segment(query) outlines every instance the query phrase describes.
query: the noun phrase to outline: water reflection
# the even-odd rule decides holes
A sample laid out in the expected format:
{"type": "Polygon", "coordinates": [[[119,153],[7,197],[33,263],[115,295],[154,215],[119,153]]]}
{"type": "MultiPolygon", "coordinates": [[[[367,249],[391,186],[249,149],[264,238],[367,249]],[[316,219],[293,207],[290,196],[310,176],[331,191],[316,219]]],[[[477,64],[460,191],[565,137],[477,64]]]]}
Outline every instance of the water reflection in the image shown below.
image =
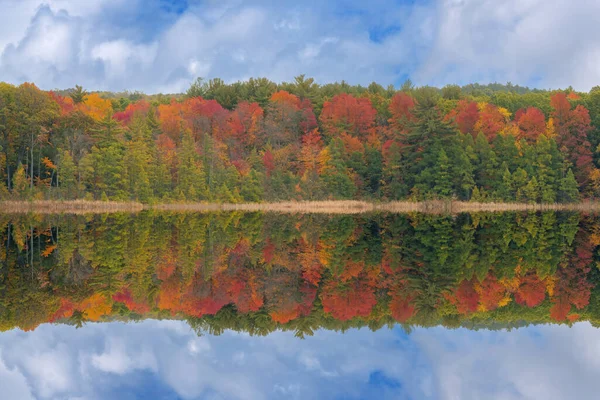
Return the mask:
{"type": "Polygon", "coordinates": [[[577,323],[571,328],[565,325],[532,326],[509,331],[500,331],[435,328],[417,328],[409,335],[397,327],[391,330],[350,329],[344,333],[320,329],[304,340],[297,340],[292,332],[275,332],[262,338],[228,330],[220,336],[197,336],[184,321],[145,321],[138,323],[89,323],[80,329],[62,324],[44,324],[33,332],[9,331],[0,335],[0,384],[3,398],[14,399],[343,399],[597,399],[597,377],[600,372],[599,331],[586,323],[577,323]]]}
{"type": "Polygon", "coordinates": [[[184,319],[198,333],[222,334],[227,329],[263,336],[277,330],[290,331],[301,338],[312,335],[317,329],[340,330],[364,326],[374,330],[399,324],[407,331],[417,326],[488,328],[516,327],[531,323],[587,321],[597,323],[599,300],[597,282],[600,275],[595,260],[600,239],[600,225],[595,217],[586,215],[548,212],[544,213],[463,214],[458,216],[412,215],[333,216],[305,215],[295,216],[257,213],[104,215],[100,216],[4,216],[0,253],[0,326],[3,331],[17,327],[28,331],[47,321],[81,327],[88,321],[124,321],[146,319],[184,319]]]}

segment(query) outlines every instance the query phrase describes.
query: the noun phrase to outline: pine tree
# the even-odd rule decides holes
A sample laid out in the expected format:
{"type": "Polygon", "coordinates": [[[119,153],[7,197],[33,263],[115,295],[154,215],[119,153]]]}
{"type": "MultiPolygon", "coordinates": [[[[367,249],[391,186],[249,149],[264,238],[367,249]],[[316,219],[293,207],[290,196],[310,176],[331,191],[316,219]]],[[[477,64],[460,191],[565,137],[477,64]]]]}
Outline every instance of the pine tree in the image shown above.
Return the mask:
{"type": "Polygon", "coordinates": [[[457,131],[449,122],[445,121],[437,105],[436,94],[425,89],[419,95],[418,103],[413,112],[416,118],[415,122],[409,126],[409,132],[401,137],[402,143],[402,175],[410,191],[423,194],[430,192],[435,185],[435,166],[437,162],[440,149],[446,149],[450,147],[451,138],[457,136],[457,131]]]}
{"type": "Polygon", "coordinates": [[[322,176],[328,190],[328,193],[335,199],[348,199],[353,198],[356,188],[349,175],[343,159],[343,153],[344,149],[342,141],[337,138],[333,138],[328,147],[330,157],[324,169],[322,176]]]}
{"type": "Polygon", "coordinates": [[[529,182],[529,178],[527,172],[523,169],[519,167],[512,175],[512,189],[515,194],[515,199],[520,202],[523,201],[528,201],[525,192],[524,194],[524,189],[529,182]]]}
{"type": "Polygon", "coordinates": [[[152,189],[150,183],[149,165],[151,165],[151,157],[150,150],[148,146],[149,133],[144,120],[138,118],[134,120],[130,129],[132,138],[126,145],[124,164],[128,185],[128,190],[131,199],[143,202],[148,202],[152,196],[152,189]]]}
{"type": "Polygon", "coordinates": [[[450,160],[443,149],[439,151],[437,166],[435,177],[435,185],[433,191],[436,195],[443,198],[447,198],[451,196],[452,192],[452,184],[450,178],[450,160]]]}
{"type": "Polygon", "coordinates": [[[535,176],[533,176],[526,185],[522,188],[521,193],[521,197],[520,201],[526,201],[530,203],[536,203],[539,197],[539,186],[537,180],[535,176]]]}
{"type": "Polygon", "coordinates": [[[577,181],[571,169],[569,169],[565,177],[561,181],[559,196],[561,202],[571,203],[579,201],[580,193],[579,195],[578,185],[577,181]]]}
{"type": "Polygon", "coordinates": [[[475,186],[472,193],[471,197],[471,201],[476,202],[482,202],[483,200],[483,198],[481,194],[478,186],[475,186]]]}
{"type": "Polygon", "coordinates": [[[183,194],[185,200],[192,201],[204,200],[208,198],[205,175],[196,149],[196,145],[190,133],[184,134],[182,142],[177,155],[177,180],[176,191],[183,194]]]}
{"type": "Polygon", "coordinates": [[[393,142],[386,151],[384,150],[385,157],[384,161],[382,174],[383,184],[383,191],[384,197],[388,200],[397,200],[403,198],[408,192],[402,176],[402,164],[401,160],[402,156],[399,145],[395,142],[393,142]]]}
{"type": "Polygon", "coordinates": [[[262,174],[261,174],[252,168],[246,177],[242,177],[241,182],[240,195],[243,200],[247,202],[259,202],[263,199],[262,174]]]}

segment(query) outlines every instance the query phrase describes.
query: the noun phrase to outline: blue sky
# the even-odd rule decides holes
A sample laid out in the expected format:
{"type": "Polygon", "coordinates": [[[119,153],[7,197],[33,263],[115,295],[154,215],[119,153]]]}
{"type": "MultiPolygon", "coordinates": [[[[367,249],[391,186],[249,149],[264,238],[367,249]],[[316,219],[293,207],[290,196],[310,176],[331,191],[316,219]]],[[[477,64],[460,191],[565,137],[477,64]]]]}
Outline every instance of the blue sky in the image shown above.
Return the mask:
{"type": "Polygon", "coordinates": [[[229,82],[261,75],[278,82],[292,80],[294,76],[304,73],[322,83],[343,80],[366,85],[371,82],[399,85],[408,77],[416,83],[442,86],[447,83],[508,82],[544,88],[564,88],[569,86],[586,91],[600,82],[600,26],[597,22],[600,6],[597,0],[502,0],[341,0],[335,1],[195,0],[0,0],[0,79],[14,83],[33,81],[44,89],[65,88],[80,84],[90,89],[123,90],[142,90],[149,93],[184,91],[195,77],[220,77],[229,82]]]}
{"type": "Polygon", "coordinates": [[[229,332],[220,336],[196,336],[183,321],[147,321],[139,323],[89,324],[80,329],[62,325],[43,325],[33,332],[11,331],[0,334],[0,378],[4,399],[142,399],[150,397],[160,399],[368,399],[503,399],[597,399],[597,377],[600,372],[600,331],[586,323],[575,324],[573,328],[553,325],[522,328],[511,331],[488,331],[450,330],[442,328],[418,329],[407,335],[399,329],[372,332],[366,329],[352,330],[344,334],[330,331],[317,331],[315,336],[301,340],[288,333],[277,332],[264,338],[229,332]]]}

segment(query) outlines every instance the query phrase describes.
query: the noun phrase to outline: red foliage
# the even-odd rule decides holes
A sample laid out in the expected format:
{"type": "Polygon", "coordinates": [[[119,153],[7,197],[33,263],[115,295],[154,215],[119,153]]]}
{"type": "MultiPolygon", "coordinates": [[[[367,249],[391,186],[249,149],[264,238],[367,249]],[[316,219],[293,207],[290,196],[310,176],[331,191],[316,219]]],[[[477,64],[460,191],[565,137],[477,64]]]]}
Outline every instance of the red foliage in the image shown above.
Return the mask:
{"type": "Polygon", "coordinates": [[[271,174],[275,169],[274,157],[272,152],[270,150],[266,150],[263,156],[263,163],[266,171],[266,175],[270,177],[271,174]]]}
{"type": "Polygon", "coordinates": [[[416,106],[413,98],[404,92],[401,92],[394,95],[391,100],[389,107],[389,110],[392,116],[389,120],[390,126],[398,133],[405,133],[410,123],[415,119],[412,113],[412,109],[416,106]]]}
{"type": "Polygon", "coordinates": [[[71,97],[64,97],[59,95],[52,91],[47,94],[59,105],[61,111],[61,115],[67,115],[75,111],[76,109],[75,105],[71,97]]]}
{"type": "Polygon", "coordinates": [[[554,120],[554,123],[558,131],[561,135],[561,129],[565,129],[568,125],[570,117],[570,112],[571,106],[568,100],[566,95],[562,92],[558,92],[551,96],[550,101],[553,109],[552,116],[554,120]]]}
{"type": "Polygon", "coordinates": [[[530,307],[536,307],[544,301],[546,288],[544,282],[542,282],[536,274],[529,274],[521,278],[521,280],[518,289],[515,293],[515,299],[516,303],[530,307]]]}
{"type": "Polygon", "coordinates": [[[552,114],[557,133],[557,143],[562,151],[567,155],[568,160],[576,166],[575,173],[578,182],[582,187],[588,182],[590,173],[593,167],[593,159],[591,149],[591,145],[588,139],[588,135],[592,129],[589,111],[581,105],[572,110],[566,95],[561,92],[554,94],[551,98],[551,103],[554,110],[552,114]]]}
{"type": "Polygon", "coordinates": [[[449,296],[449,301],[454,304],[457,308],[458,312],[462,314],[468,314],[476,311],[477,309],[480,297],[474,287],[474,280],[463,280],[460,284],[454,291],[453,296],[449,296]]]}
{"type": "Polygon", "coordinates": [[[317,120],[313,110],[311,102],[307,99],[304,99],[300,105],[301,112],[301,116],[299,124],[302,132],[306,134],[317,128],[317,120]]]}
{"type": "Polygon", "coordinates": [[[464,134],[470,134],[476,137],[475,130],[475,125],[479,119],[479,111],[476,103],[465,100],[460,100],[457,105],[457,107],[448,114],[447,118],[453,120],[460,132],[464,134]]]}
{"type": "Polygon", "coordinates": [[[60,306],[48,320],[49,324],[61,319],[70,317],[75,309],[75,305],[70,299],[60,298],[60,306]]]}
{"type": "Polygon", "coordinates": [[[263,109],[256,103],[241,102],[237,106],[231,113],[228,121],[229,129],[225,136],[235,139],[235,146],[249,146],[255,143],[257,133],[261,126],[264,115],[263,109]]]}
{"type": "Polygon", "coordinates": [[[143,314],[149,312],[150,308],[147,304],[138,302],[134,300],[131,291],[127,288],[123,288],[121,291],[113,295],[113,300],[116,302],[120,302],[126,305],[129,310],[135,312],[139,314],[143,314]]]}
{"type": "Polygon", "coordinates": [[[336,96],[330,101],[324,103],[320,118],[324,131],[331,136],[336,136],[343,132],[362,138],[366,138],[373,128],[377,112],[372,106],[371,101],[367,98],[357,98],[347,94],[341,94],[336,96]]]}
{"type": "Polygon", "coordinates": [[[124,125],[128,125],[131,121],[134,116],[139,115],[146,115],[149,110],[150,110],[151,104],[144,100],[139,101],[134,103],[129,104],[124,111],[115,113],[113,117],[116,120],[120,122],[124,125]]]}
{"type": "Polygon", "coordinates": [[[358,316],[366,317],[370,314],[373,307],[377,302],[375,297],[373,284],[364,276],[346,282],[342,282],[334,280],[330,281],[325,284],[321,293],[321,298],[324,312],[331,313],[334,318],[343,321],[348,320],[358,316]]]}
{"type": "Polygon", "coordinates": [[[408,296],[396,295],[392,295],[392,297],[389,305],[392,317],[398,322],[403,323],[407,321],[414,315],[415,311],[415,307],[411,303],[412,297],[408,296]]]}
{"type": "Polygon", "coordinates": [[[515,120],[520,131],[518,139],[525,138],[529,143],[533,143],[537,140],[538,136],[544,134],[546,129],[545,117],[541,110],[535,107],[529,107],[525,110],[519,109],[515,115],[515,120]]]}
{"type": "Polygon", "coordinates": [[[268,264],[272,261],[274,252],[275,250],[275,245],[271,240],[267,238],[265,242],[265,245],[263,249],[263,261],[267,264],[268,264]]]}

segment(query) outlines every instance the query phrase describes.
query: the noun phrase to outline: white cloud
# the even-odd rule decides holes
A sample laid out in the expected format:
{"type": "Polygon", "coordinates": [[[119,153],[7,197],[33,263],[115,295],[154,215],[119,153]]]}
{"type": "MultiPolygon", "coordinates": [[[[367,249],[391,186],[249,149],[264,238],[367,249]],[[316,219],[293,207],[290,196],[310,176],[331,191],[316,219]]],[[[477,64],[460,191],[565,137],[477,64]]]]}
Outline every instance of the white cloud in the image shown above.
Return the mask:
{"type": "Polygon", "coordinates": [[[16,368],[12,369],[7,368],[2,359],[0,353],[0,382],[2,382],[2,397],[9,399],[18,399],[25,400],[34,399],[34,398],[28,386],[26,377],[16,368]]]}
{"type": "Polygon", "coordinates": [[[108,337],[106,342],[104,351],[100,354],[95,354],[91,356],[91,365],[101,371],[111,373],[122,375],[137,369],[142,370],[147,370],[156,371],[157,367],[157,362],[151,349],[143,348],[139,349],[128,347],[132,344],[127,343],[120,339],[115,337],[108,337]]]}
{"type": "Polygon", "coordinates": [[[47,398],[55,398],[60,394],[73,390],[75,384],[73,380],[72,361],[68,356],[66,349],[66,344],[62,343],[54,349],[47,349],[22,355],[22,368],[31,378],[32,383],[40,397],[47,398]]]}
{"type": "Polygon", "coordinates": [[[296,339],[291,332],[278,332],[263,338],[230,332],[218,337],[206,336],[198,337],[181,321],[145,321],[137,324],[90,324],[79,330],[69,326],[43,325],[33,332],[8,331],[0,334],[0,379],[4,393],[15,393],[14,398],[119,398],[150,386],[171,391],[184,399],[207,398],[255,399],[268,398],[348,398],[499,399],[531,399],[596,398],[596,378],[600,372],[600,331],[586,323],[580,323],[571,328],[564,326],[529,327],[507,332],[448,330],[443,328],[417,329],[408,337],[398,331],[349,330],[345,334],[321,330],[305,340],[296,339]]]}
{"type": "Polygon", "coordinates": [[[562,399],[571,398],[590,399],[596,397],[596,377],[600,372],[598,341],[600,337],[600,331],[586,323],[578,323],[571,329],[565,326],[548,326],[519,329],[512,332],[470,332],[462,328],[452,333],[438,328],[431,330],[417,330],[412,337],[431,361],[434,388],[439,399],[528,399],[562,399]]]}
{"type": "Polygon", "coordinates": [[[600,83],[600,71],[597,67],[600,53],[600,40],[597,16],[600,11],[600,2],[591,0],[572,1],[568,0],[557,0],[550,3],[542,0],[511,0],[500,2],[493,0],[439,0],[436,16],[437,23],[431,53],[417,73],[417,81],[439,84],[451,82],[510,80],[516,83],[526,84],[533,79],[539,87],[566,87],[571,85],[577,89],[586,90],[600,83]]]}
{"type": "Polygon", "coordinates": [[[190,2],[190,6],[180,14],[168,11],[159,0],[140,1],[0,0],[0,76],[11,82],[34,81],[44,88],[71,87],[77,83],[91,89],[163,91],[183,91],[199,75],[232,81],[253,76],[265,76],[275,81],[290,80],[301,72],[322,82],[345,80],[354,83],[367,84],[372,81],[397,84],[408,75],[418,84],[435,84],[502,81],[545,87],[565,87],[569,85],[584,91],[600,82],[600,36],[596,16],[600,11],[600,2],[592,0],[557,0],[549,4],[542,0],[434,0],[401,4],[391,0],[324,2],[309,0],[305,2],[232,1],[190,2]]]}

